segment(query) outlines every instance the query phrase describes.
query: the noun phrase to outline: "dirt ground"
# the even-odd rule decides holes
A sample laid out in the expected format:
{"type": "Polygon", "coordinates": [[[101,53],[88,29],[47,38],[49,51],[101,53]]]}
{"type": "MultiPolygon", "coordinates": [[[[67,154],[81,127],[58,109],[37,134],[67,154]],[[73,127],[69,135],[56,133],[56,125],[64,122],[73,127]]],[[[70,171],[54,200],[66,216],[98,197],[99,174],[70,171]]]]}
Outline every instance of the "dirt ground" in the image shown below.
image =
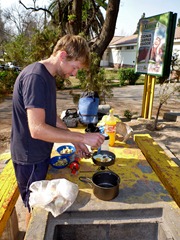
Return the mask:
{"type": "MultiPolygon", "coordinates": [[[[152,131],[149,129],[149,125],[153,120],[156,114],[159,101],[158,94],[159,90],[157,85],[155,89],[153,105],[152,118],[150,121],[145,121],[140,119],[142,108],[143,86],[127,86],[120,88],[114,88],[113,92],[113,96],[111,99],[107,99],[106,103],[113,107],[116,114],[120,116],[121,120],[133,128],[133,133],[148,133],[159,143],[168,149],[176,158],[180,159],[180,122],[171,122],[163,119],[164,113],[171,111],[180,113],[180,100],[177,96],[179,93],[173,96],[168,100],[167,104],[163,106],[160,113],[159,122],[161,126],[161,130],[157,131],[152,131]],[[129,109],[133,114],[133,118],[129,122],[124,116],[124,111],[129,109]]],[[[7,96],[5,100],[0,103],[0,154],[9,151],[10,139],[11,124],[12,106],[12,96],[7,96]]],[[[69,90],[57,91],[57,107],[59,115],[62,111],[68,108],[77,108],[77,104],[74,104],[72,96],[69,94],[69,90]]],[[[73,90],[74,93],[80,93],[80,90],[73,90]]]]}

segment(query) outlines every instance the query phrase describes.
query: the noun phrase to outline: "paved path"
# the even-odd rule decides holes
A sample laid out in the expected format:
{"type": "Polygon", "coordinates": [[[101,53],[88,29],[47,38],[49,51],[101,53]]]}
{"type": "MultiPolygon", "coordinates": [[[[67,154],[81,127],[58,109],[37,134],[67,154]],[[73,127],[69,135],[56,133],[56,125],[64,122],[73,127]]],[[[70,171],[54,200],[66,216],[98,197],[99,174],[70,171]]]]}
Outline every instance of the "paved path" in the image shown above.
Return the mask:
{"type": "MultiPolygon", "coordinates": [[[[180,159],[180,123],[176,122],[172,122],[166,123],[166,128],[161,131],[157,132],[150,132],[145,128],[145,124],[142,122],[138,122],[135,118],[130,122],[127,123],[132,126],[135,133],[145,133],[148,131],[149,134],[164,147],[169,150],[169,154],[172,153],[172,158],[176,158],[180,159]]],[[[114,95],[112,99],[108,99],[106,102],[115,108],[115,113],[120,115],[124,119],[123,112],[127,109],[135,113],[136,111],[136,116],[140,116],[141,114],[142,99],[143,93],[143,88],[142,84],[137,86],[130,86],[119,88],[114,88],[113,93],[114,95]]],[[[4,102],[0,103],[0,134],[5,132],[10,133],[11,121],[12,101],[12,97],[7,97],[4,102]]],[[[69,90],[62,91],[57,91],[57,107],[59,115],[63,110],[65,110],[68,108],[78,107],[73,102],[72,96],[69,94],[69,90]]],[[[177,99],[177,95],[171,98],[168,102],[168,104],[163,106],[161,116],[162,117],[163,112],[169,111],[171,110],[176,111],[180,111],[180,99],[177,99]]],[[[20,224],[20,230],[25,232],[24,213],[24,208],[20,197],[16,205],[20,224]]],[[[153,108],[153,116],[155,116],[157,109],[158,103],[159,87],[156,85],[155,92],[153,108]]],[[[78,89],[73,92],[80,92],[78,89]]]]}
{"type": "MultiPolygon", "coordinates": [[[[136,121],[137,118],[141,116],[142,106],[143,91],[144,87],[143,85],[136,85],[134,86],[129,86],[118,88],[113,88],[113,96],[111,99],[107,99],[107,104],[109,104],[115,109],[115,113],[119,115],[123,121],[127,120],[123,117],[125,109],[131,111],[134,115],[133,120],[127,123],[132,126],[134,131],[138,134],[138,131],[143,132],[147,131],[145,125],[141,122],[136,121]]],[[[148,133],[158,141],[165,145],[168,149],[180,159],[180,122],[169,122],[161,121],[162,124],[165,124],[165,128],[160,131],[153,132],[148,130],[148,133]]],[[[12,106],[12,99],[9,95],[4,102],[0,103],[0,130],[1,142],[5,141],[10,135],[11,122],[12,106]]],[[[77,108],[77,104],[73,104],[73,97],[69,94],[69,90],[57,91],[57,109],[59,116],[62,111],[68,108],[77,108]]],[[[180,94],[178,92],[167,101],[167,104],[164,104],[160,112],[160,119],[162,119],[164,112],[169,112],[170,110],[176,112],[180,112],[180,98],[176,97],[180,94]]],[[[156,114],[159,103],[159,85],[156,85],[155,88],[152,116],[153,118],[156,114]]],[[[80,93],[80,90],[73,90],[74,93],[80,93]]],[[[9,138],[7,140],[7,148],[8,144],[9,138]]]]}

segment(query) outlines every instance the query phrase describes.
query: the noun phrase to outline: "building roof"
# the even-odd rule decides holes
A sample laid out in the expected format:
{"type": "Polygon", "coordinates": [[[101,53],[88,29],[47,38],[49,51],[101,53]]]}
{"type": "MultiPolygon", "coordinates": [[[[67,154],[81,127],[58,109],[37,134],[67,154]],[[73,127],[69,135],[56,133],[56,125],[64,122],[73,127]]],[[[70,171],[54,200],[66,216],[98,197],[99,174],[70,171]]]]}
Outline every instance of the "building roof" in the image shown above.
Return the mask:
{"type": "Polygon", "coordinates": [[[127,36],[128,37],[124,37],[120,36],[122,37],[117,37],[117,36],[113,38],[109,45],[110,47],[114,45],[122,45],[126,44],[127,45],[132,44],[136,44],[137,42],[138,35],[136,33],[135,35],[127,36]]]}
{"type": "Polygon", "coordinates": [[[116,42],[125,37],[123,36],[114,36],[111,41],[109,45],[113,45],[117,43],[116,42]]]}
{"type": "MultiPolygon", "coordinates": [[[[135,44],[137,43],[138,35],[139,34],[134,34],[136,35],[126,36],[128,37],[118,36],[114,36],[109,45],[109,47],[113,47],[114,45],[118,46],[116,45],[124,45],[135,44]]],[[[175,31],[175,35],[174,39],[180,39],[180,27],[176,27],[175,31]]]]}

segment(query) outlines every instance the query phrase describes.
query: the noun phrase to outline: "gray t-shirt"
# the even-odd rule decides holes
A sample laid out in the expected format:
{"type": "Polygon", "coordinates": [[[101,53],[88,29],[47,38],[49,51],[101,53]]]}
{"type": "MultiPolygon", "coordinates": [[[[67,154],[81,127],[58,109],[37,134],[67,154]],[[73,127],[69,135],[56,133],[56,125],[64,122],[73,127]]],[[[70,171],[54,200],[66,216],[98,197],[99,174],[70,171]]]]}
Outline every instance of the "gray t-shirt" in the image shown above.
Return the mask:
{"type": "Polygon", "coordinates": [[[52,126],[56,127],[56,85],[54,77],[51,75],[43,64],[36,62],[24,68],[17,78],[14,86],[13,97],[12,129],[11,136],[11,150],[12,160],[17,163],[26,164],[38,163],[43,161],[49,157],[54,143],[51,143],[35,139],[31,137],[28,125],[27,114],[26,110],[29,108],[41,108],[45,110],[45,119],[46,123],[52,126]]]}

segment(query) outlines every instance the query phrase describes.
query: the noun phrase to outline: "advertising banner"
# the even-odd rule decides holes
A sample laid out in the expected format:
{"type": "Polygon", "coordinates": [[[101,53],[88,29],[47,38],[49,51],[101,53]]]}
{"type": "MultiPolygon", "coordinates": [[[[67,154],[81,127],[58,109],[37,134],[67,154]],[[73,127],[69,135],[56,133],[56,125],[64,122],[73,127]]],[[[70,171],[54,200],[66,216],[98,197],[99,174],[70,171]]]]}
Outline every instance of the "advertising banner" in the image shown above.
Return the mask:
{"type": "Polygon", "coordinates": [[[145,74],[157,76],[161,76],[168,75],[170,70],[171,59],[173,43],[174,39],[175,27],[177,14],[173,14],[171,11],[166,13],[146,18],[141,19],[140,21],[138,39],[138,45],[136,63],[135,68],[135,72],[145,74]]]}

